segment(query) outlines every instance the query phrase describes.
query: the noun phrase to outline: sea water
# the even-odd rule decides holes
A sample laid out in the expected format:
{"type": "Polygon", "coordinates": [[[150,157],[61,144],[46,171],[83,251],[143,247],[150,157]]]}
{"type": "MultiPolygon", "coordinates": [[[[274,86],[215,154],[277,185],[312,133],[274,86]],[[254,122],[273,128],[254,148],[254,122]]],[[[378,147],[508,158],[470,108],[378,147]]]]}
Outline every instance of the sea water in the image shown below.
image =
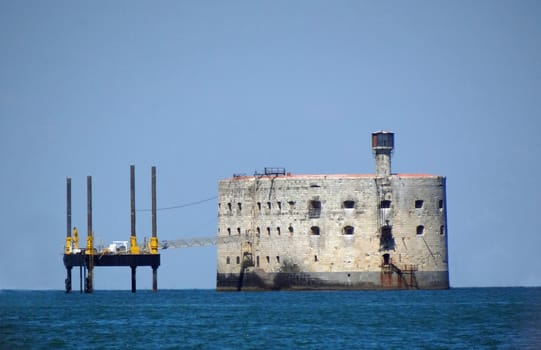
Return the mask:
{"type": "Polygon", "coordinates": [[[296,292],[216,292],[212,290],[181,290],[139,291],[134,294],[128,291],[96,291],[92,294],[66,293],[62,291],[0,291],[0,349],[106,349],[152,349],[156,348],[185,349],[541,349],[541,288],[460,288],[440,291],[330,291],[296,292]]]}

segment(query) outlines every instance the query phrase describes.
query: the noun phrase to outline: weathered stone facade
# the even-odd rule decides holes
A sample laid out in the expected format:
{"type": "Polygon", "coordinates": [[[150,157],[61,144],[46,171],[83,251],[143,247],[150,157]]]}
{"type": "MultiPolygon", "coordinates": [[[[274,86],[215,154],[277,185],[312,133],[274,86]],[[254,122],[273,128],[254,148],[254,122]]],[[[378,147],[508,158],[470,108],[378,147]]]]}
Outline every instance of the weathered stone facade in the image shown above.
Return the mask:
{"type": "Polygon", "coordinates": [[[448,275],[445,178],[441,176],[401,174],[363,175],[359,174],[341,175],[311,175],[268,174],[236,177],[219,181],[218,237],[223,243],[218,245],[217,266],[217,290],[262,289],[449,289],[448,275]]]}

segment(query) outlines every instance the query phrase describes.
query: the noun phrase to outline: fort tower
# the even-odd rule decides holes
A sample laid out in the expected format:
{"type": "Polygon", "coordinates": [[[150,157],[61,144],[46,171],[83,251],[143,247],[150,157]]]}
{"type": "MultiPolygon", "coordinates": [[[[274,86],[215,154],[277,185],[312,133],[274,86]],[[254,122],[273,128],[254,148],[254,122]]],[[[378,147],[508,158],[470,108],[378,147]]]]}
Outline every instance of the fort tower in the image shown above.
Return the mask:
{"type": "Polygon", "coordinates": [[[376,176],[389,176],[391,173],[391,156],[394,146],[394,133],[386,131],[380,131],[372,133],[372,148],[375,156],[376,164],[376,176]]]}

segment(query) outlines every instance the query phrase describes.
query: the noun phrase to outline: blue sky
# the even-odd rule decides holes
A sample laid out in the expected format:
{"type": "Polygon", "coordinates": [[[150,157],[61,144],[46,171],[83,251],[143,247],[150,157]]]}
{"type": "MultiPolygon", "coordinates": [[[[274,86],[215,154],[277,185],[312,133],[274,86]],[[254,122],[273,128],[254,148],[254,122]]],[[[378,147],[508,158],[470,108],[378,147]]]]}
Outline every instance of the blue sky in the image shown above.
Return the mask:
{"type": "MultiPolygon", "coordinates": [[[[383,128],[397,133],[392,172],[447,175],[449,257],[451,286],[540,286],[541,278],[539,211],[541,79],[541,4],[536,1],[142,1],[0,1],[0,11],[0,289],[63,289],[65,274],[61,256],[65,237],[65,177],[73,177],[73,223],[86,238],[86,175],[93,175],[93,224],[97,243],[130,239],[129,164],[136,165],[136,208],[150,208],[150,166],[158,166],[158,207],[172,206],[216,196],[218,180],[236,173],[250,173],[268,166],[281,166],[294,173],[374,173],[369,135],[383,128]]],[[[216,247],[164,251],[158,275],[159,288],[214,288],[216,247]]],[[[216,235],[217,201],[210,201],[197,206],[158,212],[158,238],[163,239],[216,235]]],[[[129,268],[96,268],[95,289],[130,289],[129,268]]],[[[138,240],[151,235],[150,213],[138,212],[137,223],[138,240]]],[[[151,268],[138,268],[138,288],[151,288],[151,268]]]]}

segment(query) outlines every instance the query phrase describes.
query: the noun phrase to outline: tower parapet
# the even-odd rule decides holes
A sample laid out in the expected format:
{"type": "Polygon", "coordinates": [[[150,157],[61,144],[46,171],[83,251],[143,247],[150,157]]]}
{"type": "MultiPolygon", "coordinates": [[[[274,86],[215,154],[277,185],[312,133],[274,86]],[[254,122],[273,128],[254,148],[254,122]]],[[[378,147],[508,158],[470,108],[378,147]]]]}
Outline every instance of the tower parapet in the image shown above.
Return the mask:
{"type": "Polygon", "coordinates": [[[378,131],[372,133],[372,149],[374,153],[376,162],[376,176],[390,176],[391,172],[391,156],[394,146],[394,133],[387,131],[378,131]]]}

